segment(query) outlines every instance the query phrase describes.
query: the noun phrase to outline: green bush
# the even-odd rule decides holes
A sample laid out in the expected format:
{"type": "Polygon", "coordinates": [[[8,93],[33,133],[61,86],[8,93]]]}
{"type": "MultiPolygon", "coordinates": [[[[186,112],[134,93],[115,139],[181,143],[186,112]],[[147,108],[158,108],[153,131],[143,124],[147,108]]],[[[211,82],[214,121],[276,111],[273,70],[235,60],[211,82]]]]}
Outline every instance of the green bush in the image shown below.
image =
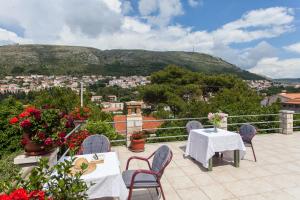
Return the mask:
{"type": "Polygon", "coordinates": [[[109,124],[103,121],[88,121],[86,125],[83,128],[89,131],[89,133],[94,134],[102,134],[109,138],[111,140],[117,139],[118,136],[111,124],[109,124]]]}
{"type": "Polygon", "coordinates": [[[91,111],[89,118],[89,120],[94,121],[113,121],[113,118],[111,113],[103,112],[100,107],[94,104],[90,103],[87,107],[89,107],[91,111]]]}
{"type": "Polygon", "coordinates": [[[12,177],[16,176],[19,173],[20,169],[18,166],[14,165],[13,160],[20,152],[19,150],[18,152],[16,152],[4,155],[2,157],[0,160],[0,173],[1,181],[6,182],[10,182],[12,177]]]}
{"type": "Polygon", "coordinates": [[[17,151],[21,148],[20,143],[21,134],[19,130],[14,129],[9,123],[10,118],[11,118],[17,115],[23,110],[23,106],[22,104],[11,97],[8,98],[0,102],[0,159],[2,155],[9,154],[13,152],[17,151]]]}
{"type": "Polygon", "coordinates": [[[8,194],[15,190],[15,189],[22,188],[30,192],[35,191],[45,191],[47,197],[52,197],[52,199],[75,200],[73,199],[83,200],[88,199],[87,191],[88,187],[87,185],[81,177],[84,171],[87,167],[87,164],[82,164],[81,167],[82,171],[77,172],[73,175],[70,174],[75,159],[73,156],[70,160],[65,160],[64,162],[60,162],[52,168],[48,165],[48,159],[41,159],[37,167],[33,169],[31,173],[27,179],[22,179],[20,174],[18,174],[13,177],[8,181],[0,180],[0,193],[4,193],[8,194]],[[44,186],[47,185],[47,187],[44,186]]]}
{"type": "Polygon", "coordinates": [[[173,130],[172,127],[185,127],[185,122],[183,121],[168,121],[161,125],[161,128],[170,128],[172,129],[164,129],[156,131],[156,136],[158,137],[173,136],[177,136],[179,137],[166,138],[162,139],[148,140],[151,142],[158,142],[175,141],[179,141],[186,140],[188,135],[185,128],[175,128],[173,130]],[[180,135],[187,135],[185,136],[178,136],[180,135]]]}

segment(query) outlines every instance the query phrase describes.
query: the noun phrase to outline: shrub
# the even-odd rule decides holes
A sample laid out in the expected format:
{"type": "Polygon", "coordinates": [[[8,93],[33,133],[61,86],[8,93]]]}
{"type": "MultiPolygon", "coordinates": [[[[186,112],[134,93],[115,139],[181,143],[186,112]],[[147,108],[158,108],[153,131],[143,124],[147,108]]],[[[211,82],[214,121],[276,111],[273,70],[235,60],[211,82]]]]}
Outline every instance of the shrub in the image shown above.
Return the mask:
{"type": "Polygon", "coordinates": [[[12,153],[3,155],[1,159],[0,160],[0,173],[1,181],[6,182],[10,182],[12,178],[13,177],[17,175],[19,173],[20,169],[18,166],[14,165],[13,160],[20,152],[21,151],[19,151],[12,153]]]}
{"type": "Polygon", "coordinates": [[[1,100],[0,107],[0,158],[1,156],[2,155],[9,154],[12,152],[18,151],[21,148],[20,143],[21,134],[19,130],[15,130],[9,123],[9,119],[18,114],[23,110],[23,106],[22,104],[11,97],[10,97],[6,99],[2,101],[1,100]]]}
{"type": "MultiPolygon", "coordinates": [[[[75,200],[73,199],[83,200],[88,198],[87,193],[88,188],[86,183],[81,178],[82,175],[87,166],[83,165],[81,167],[82,171],[75,174],[71,176],[71,169],[76,158],[72,157],[71,160],[65,160],[64,162],[60,162],[52,168],[47,164],[48,160],[44,159],[40,160],[39,165],[33,169],[28,179],[22,179],[20,174],[16,176],[9,181],[5,182],[1,180],[0,185],[0,193],[13,194],[11,193],[17,189],[22,189],[23,194],[27,193],[30,194],[35,191],[39,191],[46,196],[56,200],[75,200]]],[[[37,199],[35,198],[30,198],[30,200],[37,199]]]]}
{"type": "Polygon", "coordinates": [[[107,122],[99,121],[88,121],[86,125],[84,127],[89,133],[94,134],[102,134],[109,138],[111,140],[113,140],[117,138],[118,136],[111,124],[105,123],[107,122]]]}
{"type": "MultiPolygon", "coordinates": [[[[152,142],[158,142],[173,141],[177,141],[186,140],[187,136],[187,134],[187,133],[185,128],[180,129],[176,128],[177,129],[173,128],[175,129],[165,129],[157,130],[156,133],[157,137],[174,136],[178,136],[178,137],[167,138],[161,139],[149,140],[152,142]],[[180,135],[186,135],[186,136],[179,136],[180,135]]],[[[185,122],[181,121],[168,121],[161,125],[161,128],[178,127],[185,127],[185,122]]]]}

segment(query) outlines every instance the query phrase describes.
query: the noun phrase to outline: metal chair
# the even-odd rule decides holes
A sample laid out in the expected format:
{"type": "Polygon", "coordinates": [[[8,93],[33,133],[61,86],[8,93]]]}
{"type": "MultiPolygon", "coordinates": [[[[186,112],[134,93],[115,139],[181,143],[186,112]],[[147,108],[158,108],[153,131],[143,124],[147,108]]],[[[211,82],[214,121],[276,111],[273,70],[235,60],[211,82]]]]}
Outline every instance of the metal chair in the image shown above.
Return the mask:
{"type": "Polygon", "coordinates": [[[122,174],[122,176],[126,186],[129,190],[128,200],[131,200],[132,196],[133,189],[148,188],[155,188],[158,195],[159,195],[158,187],[159,188],[160,188],[161,193],[164,200],[166,199],[164,194],[160,180],[167,165],[171,162],[173,154],[169,147],[165,145],[163,145],[151,155],[147,158],[145,158],[134,156],[129,158],[127,162],[126,169],[122,174]],[[142,169],[136,170],[128,170],[130,162],[130,161],[134,159],[136,159],[141,160],[147,162],[148,166],[149,166],[149,170],[142,169]],[[149,159],[152,158],[153,156],[152,167],[150,164],[149,159]]]}
{"type": "Polygon", "coordinates": [[[192,120],[194,121],[189,121],[186,125],[186,129],[188,134],[189,134],[191,130],[196,129],[202,129],[203,127],[203,125],[198,121],[192,120]]]}
{"type": "Polygon", "coordinates": [[[89,154],[98,153],[109,152],[110,150],[110,143],[109,139],[106,136],[102,135],[97,134],[89,136],[83,141],[83,142],[81,146],[82,152],[82,154],[89,154]]]}
{"type": "Polygon", "coordinates": [[[255,162],[257,161],[253,145],[252,140],[255,135],[256,135],[257,131],[255,127],[249,124],[245,124],[241,126],[239,130],[239,134],[240,134],[245,145],[249,145],[251,146],[254,157],[255,162]]]}

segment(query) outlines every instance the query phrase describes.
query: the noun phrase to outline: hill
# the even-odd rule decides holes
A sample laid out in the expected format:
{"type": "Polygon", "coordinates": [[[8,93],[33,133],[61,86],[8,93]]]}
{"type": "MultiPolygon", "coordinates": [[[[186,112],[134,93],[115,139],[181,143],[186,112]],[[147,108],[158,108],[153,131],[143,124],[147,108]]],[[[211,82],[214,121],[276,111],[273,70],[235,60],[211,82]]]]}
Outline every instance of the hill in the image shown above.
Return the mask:
{"type": "Polygon", "coordinates": [[[288,78],[284,79],[274,79],[274,81],[281,82],[282,83],[295,84],[300,83],[300,78],[288,78]]]}
{"type": "Polygon", "coordinates": [[[219,73],[224,73],[235,74],[244,79],[265,79],[260,76],[241,69],[221,59],[206,54],[180,51],[168,51],[164,52],[158,51],[134,50],[100,50],[95,48],[72,46],[46,45],[8,45],[4,46],[0,46],[0,73],[3,75],[39,74],[50,75],[64,75],[62,74],[79,75],[96,74],[122,76],[137,75],[148,75],[155,71],[161,70],[169,64],[173,64],[184,67],[193,71],[197,71],[210,74],[219,73]]]}

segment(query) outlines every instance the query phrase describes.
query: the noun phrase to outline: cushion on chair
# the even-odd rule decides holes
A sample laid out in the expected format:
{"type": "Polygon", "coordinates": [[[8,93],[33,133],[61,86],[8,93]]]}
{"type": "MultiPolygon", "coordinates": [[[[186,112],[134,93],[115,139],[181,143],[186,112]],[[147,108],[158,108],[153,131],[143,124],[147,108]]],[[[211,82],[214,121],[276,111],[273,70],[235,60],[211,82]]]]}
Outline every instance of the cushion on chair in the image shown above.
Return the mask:
{"type": "MultiPolygon", "coordinates": [[[[136,175],[135,179],[134,188],[141,188],[154,187],[158,187],[158,182],[157,184],[155,175],[147,174],[143,173],[139,173],[141,174],[136,175]]],[[[123,179],[126,186],[128,189],[130,186],[132,177],[135,170],[126,170],[128,171],[124,171],[122,174],[123,179]]]]}
{"type": "Polygon", "coordinates": [[[155,153],[152,163],[152,168],[151,168],[153,171],[160,172],[165,166],[167,162],[170,157],[170,148],[168,146],[164,145],[162,145],[155,153]]]}
{"type": "Polygon", "coordinates": [[[186,129],[188,134],[189,134],[191,130],[196,129],[202,129],[203,127],[201,123],[197,121],[193,120],[194,121],[189,121],[186,125],[186,129]]]}
{"type": "Polygon", "coordinates": [[[243,141],[247,143],[251,143],[251,142],[253,138],[256,134],[256,130],[255,127],[249,124],[245,124],[241,126],[239,132],[241,136],[243,141]]]}
{"type": "Polygon", "coordinates": [[[86,154],[99,153],[109,152],[110,147],[110,143],[107,137],[103,135],[100,135],[96,134],[88,137],[84,140],[81,147],[82,149],[82,154],[86,154]]]}

